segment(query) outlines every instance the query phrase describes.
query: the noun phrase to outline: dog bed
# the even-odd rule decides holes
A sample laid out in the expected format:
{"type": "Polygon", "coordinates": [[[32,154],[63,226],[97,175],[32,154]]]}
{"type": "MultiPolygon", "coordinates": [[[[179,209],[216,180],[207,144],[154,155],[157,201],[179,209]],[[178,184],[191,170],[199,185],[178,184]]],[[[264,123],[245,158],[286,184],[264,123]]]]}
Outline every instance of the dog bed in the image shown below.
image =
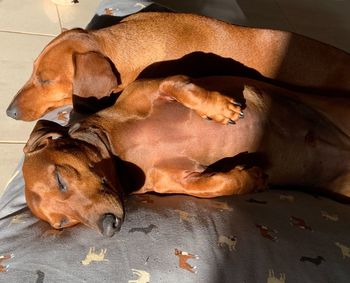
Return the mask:
{"type": "Polygon", "coordinates": [[[169,196],[143,195],[129,197],[126,202],[127,212],[125,221],[120,232],[111,238],[105,238],[89,228],[78,226],[60,231],[52,229],[48,224],[35,218],[26,207],[23,194],[23,181],[19,167],[0,201],[0,271],[0,282],[101,282],[266,282],[350,282],[350,232],[348,222],[350,211],[347,206],[326,198],[294,191],[272,190],[261,193],[243,196],[224,197],[215,199],[199,199],[187,196],[169,196]]]}
{"type": "MultiPolygon", "coordinates": [[[[62,230],[54,230],[47,224],[36,219],[26,207],[23,190],[24,186],[20,162],[0,201],[0,282],[7,282],[154,282],[249,282],[266,282],[270,283],[297,282],[350,282],[350,231],[348,222],[350,211],[348,206],[320,196],[295,191],[275,190],[243,196],[224,197],[215,199],[199,199],[187,196],[160,196],[151,194],[129,197],[126,201],[126,218],[120,232],[111,238],[104,238],[95,231],[83,226],[79,226],[62,230]]],[[[62,113],[67,114],[70,108],[62,108],[51,113],[45,118],[63,123],[62,113]]],[[[98,11],[106,11],[106,5],[116,1],[102,1],[98,11]]],[[[90,28],[97,26],[92,22],[90,28]]]]}

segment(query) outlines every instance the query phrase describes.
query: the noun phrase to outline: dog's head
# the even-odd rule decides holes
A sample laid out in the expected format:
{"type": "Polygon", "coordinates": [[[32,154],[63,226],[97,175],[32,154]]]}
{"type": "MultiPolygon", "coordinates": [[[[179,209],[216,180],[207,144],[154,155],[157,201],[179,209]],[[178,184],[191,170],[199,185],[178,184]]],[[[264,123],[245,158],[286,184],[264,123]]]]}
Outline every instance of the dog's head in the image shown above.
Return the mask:
{"type": "Polygon", "coordinates": [[[40,120],[35,127],[24,149],[25,157],[23,168],[23,172],[25,183],[25,194],[28,205],[34,215],[50,224],[57,229],[68,227],[81,223],[98,230],[104,235],[111,236],[119,229],[124,217],[124,211],[122,201],[121,190],[116,173],[115,163],[109,155],[105,144],[96,137],[93,144],[72,138],[68,134],[68,128],[49,121],[40,120]]]}
{"type": "Polygon", "coordinates": [[[112,62],[101,54],[98,46],[92,36],[85,31],[80,29],[76,29],[64,32],[48,44],[34,62],[33,71],[29,79],[16,95],[7,110],[7,115],[15,119],[27,121],[32,121],[41,117],[49,111],[60,106],[72,104],[72,100],[73,94],[85,98],[93,98],[97,100],[105,97],[109,97],[112,93],[117,91],[119,75],[116,70],[112,62]]]}

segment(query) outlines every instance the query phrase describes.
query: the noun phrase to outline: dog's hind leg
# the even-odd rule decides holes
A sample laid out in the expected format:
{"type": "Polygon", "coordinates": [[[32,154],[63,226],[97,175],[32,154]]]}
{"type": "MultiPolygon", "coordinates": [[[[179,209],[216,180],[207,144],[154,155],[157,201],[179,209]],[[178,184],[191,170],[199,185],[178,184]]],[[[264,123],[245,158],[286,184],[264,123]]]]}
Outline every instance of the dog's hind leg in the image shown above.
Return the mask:
{"type": "Polygon", "coordinates": [[[185,194],[203,198],[211,198],[226,195],[239,194],[243,194],[255,191],[263,190],[267,188],[267,177],[260,168],[254,167],[247,169],[238,166],[227,172],[205,173],[195,172],[187,170],[166,167],[157,167],[152,169],[148,176],[150,181],[148,184],[149,188],[139,192],[154,191],[158,193],[185,194]]]}

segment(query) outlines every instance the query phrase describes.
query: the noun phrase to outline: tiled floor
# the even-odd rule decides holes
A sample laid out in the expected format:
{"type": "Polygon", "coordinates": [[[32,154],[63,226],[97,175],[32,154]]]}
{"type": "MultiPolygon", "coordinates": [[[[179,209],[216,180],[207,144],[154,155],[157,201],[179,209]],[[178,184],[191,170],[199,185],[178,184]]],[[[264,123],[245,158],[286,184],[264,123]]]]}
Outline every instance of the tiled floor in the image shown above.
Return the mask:
{"type": "MultiPolygon", "coordinates": [[[[12,120],[6,116],[5,111],[12,98],[29,76],[32,68],[32,63],[43,47],[55,36],[60,32],[61,28],[84,27],[90,20],[100,1],[96,0],[79,0],[80,3],[73,6],[57,6],[49,0],[0,0],[0,118],[0,154],[2,158],[0,165],[0,194],[22,155],[22,148],[34,124],[12,120]]],[[[169,0],[158,0],[157,2],[177,10],[189,12],[198,12],[243,25],[283,29],[300,33],[331,44],[350,52],[350,18],[348,14],[350,10],[350,2],[346,0],[193,0],[189,1],[169,0]]]]}

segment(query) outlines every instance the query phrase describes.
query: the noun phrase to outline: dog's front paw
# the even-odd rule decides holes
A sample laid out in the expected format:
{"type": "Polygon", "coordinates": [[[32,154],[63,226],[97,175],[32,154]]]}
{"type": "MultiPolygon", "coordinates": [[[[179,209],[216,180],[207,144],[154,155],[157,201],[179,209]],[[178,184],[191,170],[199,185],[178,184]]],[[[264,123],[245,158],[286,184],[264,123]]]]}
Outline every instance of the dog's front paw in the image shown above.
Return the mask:
{"type": "Polygon", "coordinates": [[[237,120],[244,117],[242,110],[242,105],[234,99],[223,95],[217,92],[210,92],[205,100],[197,111],[202,118],[206,118],[217,122],[223,124],[235,124],[237,120]]]}

